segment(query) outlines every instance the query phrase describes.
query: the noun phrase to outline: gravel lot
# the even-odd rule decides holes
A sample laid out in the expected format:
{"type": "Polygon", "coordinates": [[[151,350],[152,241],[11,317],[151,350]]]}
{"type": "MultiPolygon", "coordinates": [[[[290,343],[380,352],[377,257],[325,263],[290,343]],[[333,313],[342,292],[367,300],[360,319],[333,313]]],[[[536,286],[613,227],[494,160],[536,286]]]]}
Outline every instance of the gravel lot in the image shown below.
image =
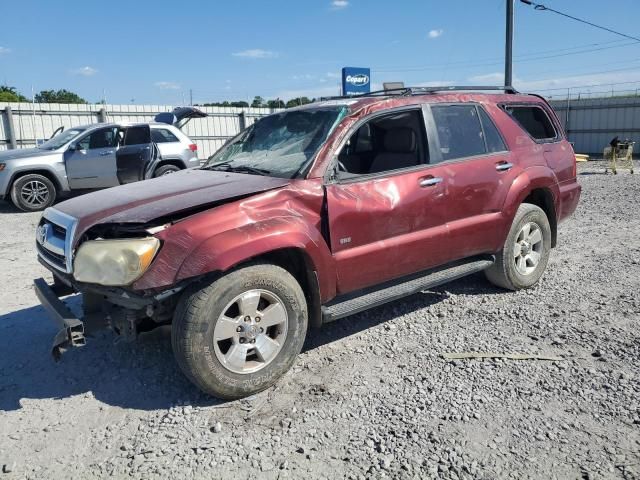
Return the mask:
{"type": "MultiPolygon", "coordinates": [[[[540,285],[526,292],[509,293],[493,288],[479,275],[334,323],[311,335],[293,370],[272,389],[240,402],[221,402],[204,396],[182,376],[173,360],[168,332],[157,331],[132,344],[117,341],[108,331],[97,336],[84,348],[68,352],[59,365],[50,360],[49,349],[55,329],[37,302],[31,286],[32,279],[47,273],[34,258],[33,237],[39,215],[18,213],[6,204],[0,204],[0,268],[3,291],[0,307],[0,478],[193,478],[529,478],[552,479],[640,478],[640,175],[604,175],[602,163],[580,165],[583,198],[575,216],[560,227],[559,247],[552,252],[549,268],[540,285]],[[515,360],[444,360],[445,352],[525,353],[562,356],[563,361],[515,360]]],[[[77,307],[77,297],[68,302],[77,307]]]]}

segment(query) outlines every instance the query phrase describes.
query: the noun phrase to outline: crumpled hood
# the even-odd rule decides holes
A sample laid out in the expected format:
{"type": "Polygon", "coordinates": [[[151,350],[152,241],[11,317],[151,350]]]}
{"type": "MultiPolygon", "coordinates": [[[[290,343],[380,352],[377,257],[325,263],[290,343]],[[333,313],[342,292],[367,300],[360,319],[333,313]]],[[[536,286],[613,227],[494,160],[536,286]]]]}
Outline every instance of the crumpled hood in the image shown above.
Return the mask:
{"type": "Polygon", "coordinates": [[[11,160],[33,157],[37,157],[51,155],[58,153],[55,151],[44,150],[36,148],[27,148],[25,149],[16,149],[10,150],[0,151],[0,162],[11,160]]]}
{"type": "Polygon", "coordinates": [[[56,205],[53,208],[76,218],[79,222],[76,232],[76,238],[83,234],[86,230],[96,224],[113,223],[145,223],[161,217],[191,210],[201,206],[211,205],[222,201],[245,196],[288,185],[290,180],[281,178],[217,171],[195,170],[187,170],[153,179],[107,189],[80,196],[56,205]]]}

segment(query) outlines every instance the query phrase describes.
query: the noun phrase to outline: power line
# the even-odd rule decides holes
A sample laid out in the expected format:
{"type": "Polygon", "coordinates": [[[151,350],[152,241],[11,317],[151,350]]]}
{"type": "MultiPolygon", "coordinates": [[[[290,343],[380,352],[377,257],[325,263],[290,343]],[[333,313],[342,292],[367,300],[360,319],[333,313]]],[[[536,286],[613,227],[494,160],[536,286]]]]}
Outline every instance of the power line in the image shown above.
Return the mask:
{"type": "Polygon", "coordinates": [[[640,42],[640,38],[629,35],[623,33],[588,21],[548,7],[542,4],[538,4],[529,0],[520,0],[520,2],[534,7],[535,10],[540,11],[548,11],[565,17],[591,26],[626,38],[640,42]]]}

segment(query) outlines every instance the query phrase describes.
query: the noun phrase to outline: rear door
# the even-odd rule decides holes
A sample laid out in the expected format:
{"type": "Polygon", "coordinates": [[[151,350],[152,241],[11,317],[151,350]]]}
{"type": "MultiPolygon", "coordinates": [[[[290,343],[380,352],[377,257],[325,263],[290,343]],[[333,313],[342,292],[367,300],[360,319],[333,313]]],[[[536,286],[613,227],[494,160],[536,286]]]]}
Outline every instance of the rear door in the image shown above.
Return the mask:
{"type": "Polygon", "coordinates": [[[443,180],[444,168],[429,165],[430,154],[421,107],[376,116],[365,123],[357,126],[337,158],[340,168],[337,181],[326,186],[331,249],[336,261],[338,292],[343,294],[422,270],[442,263],[447,251],[446,202],[446,184],[443,180]]]}
{"type": "Polygon", "coordinates": [[[478,254],[495,252],[499,249],[505,220],[502,215],[502,208],[510,186],[521,170],[508,150],[500,132],[483,106],[471,103],[459,104],[434,104],[429,107],[435,127],[438,159],[448,180],[447,222],[450,234],[448,260],[456,260],[478,254]]]}
{"type": "Polygon", "coordinates": [[[155,159],[155,148],[151,141],[150,127],[147,125],[137,125],[135,126],[125,127],[121,129],[122,138],[121,145],[117,152],[116,160],[117,166],[117,177],[120,184],[125,184],[143,180],[152,166],[155,159]]]}
{"type": "Polygon", "coordinates": [[[74,146],[65,151],[65,164],[70,187],[74,189],[89,189],[110,187],[118,184],[116,173],[117,127],[107,127],[94,130],[72,144],[74,146]]]}

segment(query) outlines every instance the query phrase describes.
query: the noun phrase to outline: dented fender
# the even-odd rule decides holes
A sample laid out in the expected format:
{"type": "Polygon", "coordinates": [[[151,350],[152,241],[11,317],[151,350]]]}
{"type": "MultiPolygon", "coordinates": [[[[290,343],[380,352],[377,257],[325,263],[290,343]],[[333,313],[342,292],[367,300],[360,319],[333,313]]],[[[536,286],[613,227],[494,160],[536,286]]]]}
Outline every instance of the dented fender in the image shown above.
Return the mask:
{"type": "Polygon", "coordinates": [[[224,272],[237,265],[274,251],[290,248],[297,249],[305,254],[318,276],[321,298],[325,300],[335,296],[335,268],[333,258],[321,231],[324,190],[321,180],[293,180],[290,185],[225,204],[197,214],[171,225],[156,235],[162,242],[162,246],[150,268],[133,286],[135,290],[162,289],[186,279],[199,277],[214,272],[224,272]]]}

